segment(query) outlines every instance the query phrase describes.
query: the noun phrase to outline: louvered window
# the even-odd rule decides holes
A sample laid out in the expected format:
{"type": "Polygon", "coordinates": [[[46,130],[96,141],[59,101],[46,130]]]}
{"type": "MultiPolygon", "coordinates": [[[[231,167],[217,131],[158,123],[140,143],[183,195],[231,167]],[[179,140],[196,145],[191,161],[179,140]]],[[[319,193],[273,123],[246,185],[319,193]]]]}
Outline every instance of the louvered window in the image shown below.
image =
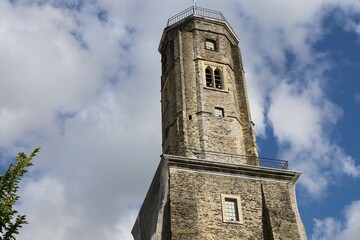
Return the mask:
{"type": "Polygon", "coordinates": [[[206,86],[209,87],[213,87],[212,78],[212,72],[210,68],[206,68],[205,72],[206,78],[206,86]]]}
{"type": "Polygon", "coordinates": [[[220,72],[219,68],[218,70],[217,68],[214,72],[215,83],[215,87],[218,89],[222,89],[222,82],[220,72]]]}

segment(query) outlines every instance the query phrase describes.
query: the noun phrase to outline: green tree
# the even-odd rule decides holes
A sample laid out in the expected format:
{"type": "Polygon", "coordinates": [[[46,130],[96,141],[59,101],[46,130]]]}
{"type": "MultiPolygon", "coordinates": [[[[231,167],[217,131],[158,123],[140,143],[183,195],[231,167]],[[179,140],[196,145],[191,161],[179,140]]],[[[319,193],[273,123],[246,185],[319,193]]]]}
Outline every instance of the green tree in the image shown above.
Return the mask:
{"type": "Polygon", "coordinates": [[[16,240],[14,235],[19,233],[19,228],[21,228],[23,224],[27,224],[25,215],[19,215],[17,211],[13,209],[16,202],[20,197],[16,193],[19,187],[20,180],[27,171],[27,168],[33,165],[31,161],[34,156],[39,152],[40,148],[38,146],[28,157],[25,153],[21,152],[17,154],[15,163],[10,165],[8,169],[4,174],[0,174],[0,240],[16,240]]]}

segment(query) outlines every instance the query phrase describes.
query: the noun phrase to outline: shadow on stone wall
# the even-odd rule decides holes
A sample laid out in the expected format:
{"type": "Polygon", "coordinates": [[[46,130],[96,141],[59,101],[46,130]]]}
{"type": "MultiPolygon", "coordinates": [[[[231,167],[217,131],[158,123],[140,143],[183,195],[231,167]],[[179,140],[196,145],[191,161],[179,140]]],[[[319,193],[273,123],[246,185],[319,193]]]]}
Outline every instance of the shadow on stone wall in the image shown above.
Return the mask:
{"type": "Polygon", "coordinates": [[[266,205],[265,197],[263,189],[263,185],[261,184],[262,203],[262,214],[263,232],[263,239],[266,240],[274,240],[270,218],[269,211],[266,205]]]}

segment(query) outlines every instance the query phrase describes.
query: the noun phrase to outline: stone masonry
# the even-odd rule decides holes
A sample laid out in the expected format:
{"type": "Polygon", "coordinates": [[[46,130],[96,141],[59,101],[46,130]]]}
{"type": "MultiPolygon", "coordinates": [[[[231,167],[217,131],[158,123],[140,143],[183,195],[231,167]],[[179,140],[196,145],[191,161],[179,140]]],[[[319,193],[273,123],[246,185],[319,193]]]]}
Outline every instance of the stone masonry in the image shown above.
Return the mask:
{"type": "Polygon", "coordinates": [[[301,240],[306,239],[305,231],[297,209],[295,190],[295,183],[300,175],[298,172],[273,169],[241,164],[228,164],[170,155],[163,155],[157,172],[151,185],[132,232],[135,240],[146,240],[150,239],[165,240],[217,240],[221,239],[232,240],[301,240]],[[241,197],[240,213],[243,219],[243,223],[227,223],[223,221],[222,214],[221,194],[237,195],[241,197]]]}
{"type": "Polygon", "coordinates": [[[171,24],[166,27],[162,36],[159,48],[162,58],[161,90],[163,155],[132,231],[135,240],[305,240],[306,234],[297,207],[295,192],[295,184],[300,175],[299,172],[261,166],[256,148],[255,135],[250,115],[244,72],[238,38],[231,27],[219,12],[193,7],[172,18],[171,24]]]}
{"type": "MultiPolygon", "coordinates": [[[[162,76],[161,87],[163,143],[163,153],[168,154],[186,156],[191,156],[189,149],[196,149],[204,152],[209,151],[222,152],[226,153],[257,156],[256,144],[251,122],[243,68],[240,51],[238,45],[238,39],[226,22],[193,16],[185,19],[165,29],[159,49],[162,55],[162,76]],[[209,66],[221,70],[224,85],[223,89],[210,88],[205,86],[205,69],[209,66]],[[216,51],[207,50],[204,45],[207,39],[213,40],[216,44],[216,51]],[[220,119],[213,114],[216,107],[224,109],[224,117],[220,119]]],[[[222,161],[225,159],[216,159],[222,161]]]]}

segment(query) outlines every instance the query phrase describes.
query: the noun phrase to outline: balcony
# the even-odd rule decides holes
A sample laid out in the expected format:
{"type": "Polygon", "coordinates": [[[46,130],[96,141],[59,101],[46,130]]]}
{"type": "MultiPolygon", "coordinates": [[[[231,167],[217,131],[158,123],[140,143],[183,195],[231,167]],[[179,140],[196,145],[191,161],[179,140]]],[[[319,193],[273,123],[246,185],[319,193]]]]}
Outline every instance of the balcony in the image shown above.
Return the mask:
{"type": "Polygon", "coordinates": [[[235,154],[218,152],[212,151],[204,151],[196,149],[192,149],[186,148],[187,151],[192,153],[196,158],[201,159],[221,159],[226,161],[227,162],[235,162],[244,164],[248,164],[252,163],[254,165],[258,165],[262,167],[281,169],[285,170],[288,169],[288,161],[284,160],[268,158],[259,157],[244,155],[235,154]]]}
{"type": "Polygon", "coordinates": [[[168,19],[167,26],[168,27],[190,16],[197,16],[204,17],[217,20],[223,21],[227,23],[226,19],[225,18],[221,12],[207,9],[199,7],[193,6],[185,10],[168,19]]]}

